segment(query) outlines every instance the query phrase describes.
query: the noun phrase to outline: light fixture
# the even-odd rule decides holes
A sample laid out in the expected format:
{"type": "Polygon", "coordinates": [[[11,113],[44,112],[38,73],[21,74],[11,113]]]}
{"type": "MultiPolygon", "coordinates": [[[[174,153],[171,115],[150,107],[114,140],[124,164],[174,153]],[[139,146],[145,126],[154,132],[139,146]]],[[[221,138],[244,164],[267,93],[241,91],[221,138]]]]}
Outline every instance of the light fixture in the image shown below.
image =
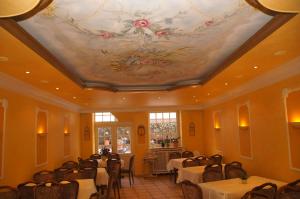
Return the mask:
{"type": "Polygon", "coordinates": [[[77,97],[75,96],[73,96],[73,99],[77,99],[77,97]]]}
{"type": "Polygon", "coordinates": [[[124,97],[122,97],[122,100],[126,100],[126,98],[124,97]]]}
{"type": "Polygon", "coordinates": [[[30,74],[30,71],[27,71],[24,73],[29,74],[30,74]]]}
{"type": "Polygon", "coordinates": [[[58,90],[61,88],[57,87],[54,89],[58,90]]]}
{"type": "Polygon", "coordinates": [[[207,92],[207,96],[210,96],[212,94],[208,93],[207,92]]]}
{"type": "Polygon", "coordinates": [[[225,82],[225,86],[228,86],[228,82],[225,82]]]}
{"type": "Polygon", "coordinates": [[[257,69],[258,69],[258,66],[255,66],[252,68],[257,69]]]}

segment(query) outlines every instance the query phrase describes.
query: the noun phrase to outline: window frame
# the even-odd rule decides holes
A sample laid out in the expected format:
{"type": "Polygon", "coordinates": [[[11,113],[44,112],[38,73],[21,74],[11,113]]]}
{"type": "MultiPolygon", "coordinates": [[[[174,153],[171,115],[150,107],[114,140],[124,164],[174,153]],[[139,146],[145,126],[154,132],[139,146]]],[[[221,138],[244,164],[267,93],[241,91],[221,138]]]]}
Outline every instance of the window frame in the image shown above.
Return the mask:
{"type": "MultiPolygon", "coordinates": [[[[179,111],[175,111],[169,110],[171,111],[154,111],[148,112],[148,141],[148,145],[149,149],[153,149],[160,148],[162,147],[152,147],[150,141],[151,143],[151,125],[150,127],[151,121],[150,114],[153,113],[162,113],[162,117],[164,113],[176,113],[176,130],[177,134],[180,139],[179,140],[178,147],[181,147],[182,145],[182,140],[181,131],[182,133],[181,126],[181,115],[179,111]]],[[[168,147],[165,147],[165,148],[169,148],[168,147]]],[[[169,147],[170,148],[172,148],[173,147],[169,147]]],[[[162,118],[163,120],[163,117],[162,118]]],[[[170,117],[169,118],[170,120],[170,117]]]]}

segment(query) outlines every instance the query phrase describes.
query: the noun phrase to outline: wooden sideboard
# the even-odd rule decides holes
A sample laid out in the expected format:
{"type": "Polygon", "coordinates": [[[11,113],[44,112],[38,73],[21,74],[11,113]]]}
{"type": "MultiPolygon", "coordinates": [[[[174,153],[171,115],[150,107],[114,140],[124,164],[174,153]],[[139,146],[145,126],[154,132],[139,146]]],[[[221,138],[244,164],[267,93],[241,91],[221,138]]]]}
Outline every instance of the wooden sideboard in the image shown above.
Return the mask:
{"type": "Polygon", "coordinates": [[[169,159],[169,153],[174,152],[182,152],[182,148],[181,147],[175,148],[171,148],[165,147],[167,148],[156,148],[150,149],[150,153],[151,153],[157,157],[156,162],[155,160],[154,170],[154,174],[158,174],[167,173],[169,172],[166,167],[167,164],[169,159]]]}

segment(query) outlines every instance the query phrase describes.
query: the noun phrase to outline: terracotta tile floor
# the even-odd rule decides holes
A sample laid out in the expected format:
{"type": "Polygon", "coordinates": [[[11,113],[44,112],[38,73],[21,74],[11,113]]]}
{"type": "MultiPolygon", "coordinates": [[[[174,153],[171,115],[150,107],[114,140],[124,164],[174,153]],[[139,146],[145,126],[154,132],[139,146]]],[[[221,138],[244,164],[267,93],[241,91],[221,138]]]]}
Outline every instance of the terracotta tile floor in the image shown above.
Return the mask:
{"type": "Polygon", "coordinates": [[[121,199],[176,199],[183,199],[183,197],[180,185],[176,184],[172,181],[168,175],[160,175],[157,177],[151,178],[135,177],[135,184],[130,187],[128,178],[126,177],[122,179],[122,187],[120,190],[121,199]]]}

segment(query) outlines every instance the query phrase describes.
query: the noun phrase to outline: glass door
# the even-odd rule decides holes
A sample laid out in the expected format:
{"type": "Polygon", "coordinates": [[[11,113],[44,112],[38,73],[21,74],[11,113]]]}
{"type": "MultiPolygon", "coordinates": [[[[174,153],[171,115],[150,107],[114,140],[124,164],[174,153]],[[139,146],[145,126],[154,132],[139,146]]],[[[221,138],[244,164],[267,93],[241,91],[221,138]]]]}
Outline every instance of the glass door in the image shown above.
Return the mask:
{"type": "Polygon", "coordinates": [[[100,153],[102,148],[109,148],[111,153],[112,151],[112,127],[98,127],[97,130],[98,136],[95,137],[98,137],[98,141],[96,146],[97,148],[98,153],[100,153]]]}
{"type": "Polygon", "coordinates": [[[100,153],[102,148],[106,147],[110,149],[110,152],[115,152],[121,154],[128,154],[132,153],[131,142],[132,144],[131,135],[131,126],[126,124],[125,125],[121,123],[122,124],[108,124],[104,126],[105,125],[98,124],[100,125],[95,124],[95,133],[96,131],[95,140],[95,146],[96,152],[100,153]]]}

